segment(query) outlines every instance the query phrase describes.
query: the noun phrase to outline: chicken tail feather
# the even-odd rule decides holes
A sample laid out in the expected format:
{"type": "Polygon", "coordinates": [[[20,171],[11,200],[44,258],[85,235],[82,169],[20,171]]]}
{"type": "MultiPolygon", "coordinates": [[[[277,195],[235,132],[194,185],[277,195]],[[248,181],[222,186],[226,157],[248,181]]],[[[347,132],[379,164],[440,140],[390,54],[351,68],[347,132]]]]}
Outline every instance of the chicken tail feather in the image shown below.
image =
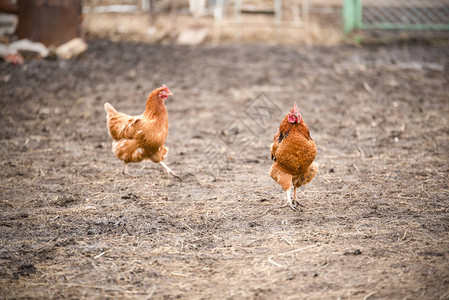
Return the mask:
{"type": "Polygon", "coordinates": [[[104,105],[105,110],[109,116],[111,114],[115,114],[118,112],[115,109],[110,103],[106,102],[104,105]]]}

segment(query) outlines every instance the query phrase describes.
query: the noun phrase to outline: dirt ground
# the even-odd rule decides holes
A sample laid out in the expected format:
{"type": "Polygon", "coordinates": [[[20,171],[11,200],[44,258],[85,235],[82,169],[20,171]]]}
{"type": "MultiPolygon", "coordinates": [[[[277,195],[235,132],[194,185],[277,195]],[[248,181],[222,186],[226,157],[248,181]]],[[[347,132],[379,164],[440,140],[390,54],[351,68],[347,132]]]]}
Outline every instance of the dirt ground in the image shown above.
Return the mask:
{"type": "Polygon", "coordinates": [[[449,299],[449,123],[449,47],[445,44],[433,45],[420,43],[356,46],[309,47],[248,45],[206,46],[193,48],[91,39],[87,53],[73,61],[31,60],[22,68],[0,62],[0,152],[1,156],[0,183],[0,298],[194,299],[449,299]],[[124,178],[121,174],[122,164],[111,153],[103,105],[106,100],[125,113],[142,113],[148,92],[163,83],[167,84],[175,95],[166,102],[169,113],[170,130],[166,144],[170,149],[166,163],[181,176],[180,180],[164,174],[161,167],[150,162],[130,165],[129,171],[138,178],[124,178]],[[285,200],[283,190],[267,175],[270,167],[269,145],[279,123],[296,100],[318,146],[319,173],[310,184],[300,189],[299,198],[304,207],[301,213],[281,206],[285,200]]]}

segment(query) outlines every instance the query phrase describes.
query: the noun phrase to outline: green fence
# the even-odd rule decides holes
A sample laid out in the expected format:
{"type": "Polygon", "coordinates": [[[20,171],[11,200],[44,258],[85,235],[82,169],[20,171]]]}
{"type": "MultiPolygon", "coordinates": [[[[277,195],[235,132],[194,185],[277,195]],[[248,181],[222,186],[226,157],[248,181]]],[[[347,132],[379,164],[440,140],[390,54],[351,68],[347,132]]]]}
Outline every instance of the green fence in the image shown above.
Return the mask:
{"type": "Polygon", "coordinates": [[[354,30],[374,30],[378,29],[383,30],[449,30],[449,0],[352,0],[344,0],[343,11],[343,28],[345,33],[349,33],[354,30]]]}

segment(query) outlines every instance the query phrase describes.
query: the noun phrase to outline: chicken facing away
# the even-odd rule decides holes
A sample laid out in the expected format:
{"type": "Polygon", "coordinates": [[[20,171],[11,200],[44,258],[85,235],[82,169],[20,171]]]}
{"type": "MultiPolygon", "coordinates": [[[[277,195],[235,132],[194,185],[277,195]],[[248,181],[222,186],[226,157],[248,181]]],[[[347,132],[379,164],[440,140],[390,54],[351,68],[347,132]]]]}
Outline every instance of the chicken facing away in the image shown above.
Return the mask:
{"type": "Polygon", "coordinates": [[[107,115],[107,125],[109,134],[113,140],[112,145],[112,151],[116,157],[124,162],[123,170],[123,174],[127,175],[127,164],[140,162],[145,159],[149,159],[155,163],[159,163],[169,175],[177,176],[163,161],[169,149],[164,145],[168,132],[168,116],[166,107],[164,101],[172,94],[168,87],[164,85],[152,91],[147,100],[145,110],[141,115],[136,116],[132,116],[119,112],[109,103],[104,104],[107,115]]]}
{"type": "Polygon", "coordinates": [[[309,130],[300,113],[295,102],[293,107],[281,123],[271,146],[271,157],[273,161],[270,171],[270,175],[283,189],[286,193],[287,201],[284,206],[288,206],[294,210],[298,210],[299,203],[296,199],[296,192],[297,188],[310,182],[318,171],[318,164],[314,160],[316,156],[316,145],[310,135],[309,130]],[[293,202],[291,198],[291,187],[293,185],[294,189],[293,202]]]}

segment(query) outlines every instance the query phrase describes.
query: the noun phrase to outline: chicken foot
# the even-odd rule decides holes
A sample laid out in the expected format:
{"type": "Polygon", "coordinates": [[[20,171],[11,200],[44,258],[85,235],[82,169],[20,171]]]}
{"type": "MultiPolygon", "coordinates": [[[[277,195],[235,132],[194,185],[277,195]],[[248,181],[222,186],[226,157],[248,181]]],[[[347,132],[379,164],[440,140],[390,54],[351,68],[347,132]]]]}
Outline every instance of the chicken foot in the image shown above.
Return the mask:
{"type": "Polygon", "coordinates": [[[297,187],[294,186],[294,191],[293,202],[292,200],[293,204],[293,205],[297,206],[306,207],[302,204],[298,202],[300,201],[297,201],[296,197],[297,193],[297,187]]]}
{"type": "Polygon", "coordinates": [[[166,173],[175,177],[179,178],[179,176],[175,173],[162,161],[161,161],[158,163],[162,165],[161,166],[165,169],[166,173]]]}
{"type": "MultiPolygon", "coordinates": [[[[163,161],[159,162],[166,172],[166,173],[175,177],[179,178],[179,176],[170,169],[163,161]]],[[[129,177],[136,178],[136,176],[130,175],[128,172],[128,164],[124,162],[123,168],[122,172],[123,176],[129,177]]]]}
{"type": "MultiPolygon", "coordinates": [[[[300,211],[302,210],[295,205],[294,204],[291,197],[291,190],[289,189],[287,190],[286,191],[287,199],[286,203],[282,206],[280,207],[282,208],[288,206],[293,210],[296,211],[300,211]]],[[[295,201],[296,203],[296,198],[295,201]]]]}
{"type": "Polygon", "coordinates": [[[122,173],[123,176],[126,177],[137,178],[137,176],[132,175],[128,173],[128,164],[124,162],[122,173]]]}

